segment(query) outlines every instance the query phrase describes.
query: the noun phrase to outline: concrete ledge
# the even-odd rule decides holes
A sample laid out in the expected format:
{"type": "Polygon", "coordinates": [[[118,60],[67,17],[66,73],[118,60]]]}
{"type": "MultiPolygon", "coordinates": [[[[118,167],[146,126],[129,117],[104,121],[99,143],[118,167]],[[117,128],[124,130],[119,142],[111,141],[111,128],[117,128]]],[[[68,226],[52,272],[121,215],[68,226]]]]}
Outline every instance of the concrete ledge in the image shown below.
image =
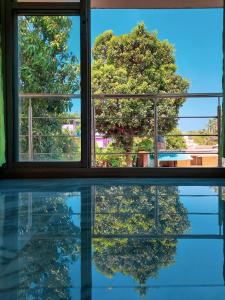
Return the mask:
{"type": "Polygon", "coordinates": [[[103,168],[87,168],[61,167],[25,167],[6,168],[0,170],[0,179],[20,179],[24,178],[28,179],[37,178],[215,178],[225,178],[225,168],[107,168],[109,169],[103,168]]]}

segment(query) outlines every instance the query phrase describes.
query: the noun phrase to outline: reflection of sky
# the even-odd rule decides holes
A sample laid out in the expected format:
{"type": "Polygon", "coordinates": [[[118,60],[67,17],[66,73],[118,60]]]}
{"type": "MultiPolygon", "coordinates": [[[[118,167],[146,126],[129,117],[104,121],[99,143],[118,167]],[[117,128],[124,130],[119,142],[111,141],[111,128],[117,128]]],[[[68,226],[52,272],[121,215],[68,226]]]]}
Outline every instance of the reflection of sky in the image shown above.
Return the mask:
{"type": "MultiPolygon", "coordinates": [[[[167,39],[176,47],[176,58],[178,69],[178,73],[190,81],[190,85],[189,92],[222,92],[222,30],[222,9],[203,9],[201,10],[92,10],[92,46],[97,36],[106,30],[112,29],[116,35],[129,32],[139,21],[144,21],[148,30],[157,30],[160,39],[167,39]]],[[[195,101],[191,100],[186,102],[181,109],[181,115],[192,115],[190,114],[200,115],[204,112],[207,116],[213,114],[216,109],[215,101],[211,101],[199,100],[195,101]]],[[[189,120],[188,119],[180,121],[180,127],[183,131],[198,129],[202,129],[206,124],[208,120],[201,120],[197,119],[189,120]]],[[[79,51],[76,46],[73,46],[72,40],[77,41],[73,44],[77,45],[79,36],[78,23],[78,18],[75,20],[70,41],[70,48],[79,56],[79,51]]],[[[73,109],[79,110],[78,105],[73,109]]]]}
{"type": "Polygon", "coordinates": [[[67,197],[67,203],[68,207],[72,210],[73,213],[81,213],[81,196],[82,195],[79,194],[75,195],[67,197]]]}

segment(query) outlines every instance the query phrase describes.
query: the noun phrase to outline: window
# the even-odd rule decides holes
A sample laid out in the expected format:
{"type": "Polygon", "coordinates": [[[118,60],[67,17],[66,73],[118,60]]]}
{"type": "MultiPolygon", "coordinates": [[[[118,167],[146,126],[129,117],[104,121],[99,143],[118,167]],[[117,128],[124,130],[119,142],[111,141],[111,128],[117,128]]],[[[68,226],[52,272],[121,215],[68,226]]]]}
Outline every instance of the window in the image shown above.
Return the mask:
{"type": "Polygon", "coordinates": [[[19,151],[18,155],[19,161],[81,161],[81,114],[80,91],[80,49],[79,34],[80,30],[79,26],[80,18],[77,16],[38,16],[26,15],[18,17],[18,29],[19,95],[19,130],[18,135],[19,151]]]}
{"type": "MultiPolygon", "coordinates": [[[[6,55],[4,70],[7,81],[5,85],[6,95],[7,127],[7,159],[10,168],[24,167],[37,170],[40,166],[52,171],[56,168],[65,168],[66,172],[72,167],[97,168],[90,171],[85,169],[83,174],[120,174],[120,170],[111,171],[99,170],[99,168],[147,168],[142,174],[154,174],[153,168],[174,167],[180,168],[195,167],[194,156],[202,156],[202,167],[222,167],[222,158],[218,156],[221,128],[221,104],[223,95],[221,91],[222,53],[214,50],[222,47],[222,13],[221,4],[209,4],[204,10],[197,0],[198,9],[184,9],[183,1],[176,1],[177,9],[168,9],[174,2],[169,0],[149,1],[117,0],[113,1],[101,0],[86,1],[68,0],[32,0],[3,0],[1,13],[3,17],[3,44],[6,55]],[[138,61],[146,54],[140,53],[136,65],[132,62],[137,58],[124,55],[123,59],[128,61],[130,69],[137,68],[138,72],[130,79],[122,61],[118,58],[115,50],[129,48],[132,43],[126,45],[120,44],[117,38],[130,33],[136,25],[136,32],[150,32],[151,39],[165,47],[166,51],[174,51],[176,62],[175,66],[170,55],[160,52],[165,60],[170,60],[163,70],[156,62],[153,70],[138,70],[144,65],[138,61]],[[205,70],[204,62],[198,60],[199,53],[209,48],[211,55],[207,60],[207,67],[211,63],[212,68],[202,76],[195,72],[196,76],[192,78],[188,74],[192,68],[194,59],[200,70],[205,70]],[[205,44],[186,32],[192,26],[202,39],[198,29],[204,27],[206,36],[210,37],[216,28],[217,41],[205,44]],[[159,68],[162,73],[168,71],[176,75],[181,88],[177,88],[176,82],[164,90],[164,85],[171,83],[169,77],[157,76],[159,68]],[[188,45],[189,58],[184,54],[168,33],[177,33],[183,48],[188,45]],[[104,57],[105,51],[104,42],[108,42],[111,35],[115,43],[110,46],[111,56],[104,57]],[[193,114],[183,110],[188,102],[191,109],[200,105],[202,109],[193,114]],[[200,13],[205,15],[209,30],[198,19],[200,13]],[[190,149],[198,143],[209,148],[190,149]],[[92,25],[89,24],[90,2],[93,9],[91,13],[92,25]],[[192,88],[197,80],[202,81],[198,88],[192,88]],[[183,93],[200,93],[197,98],[183,93]],[[144,75],[152,77],[146,86],[144,75]],[[156,26],[154,22],[164,25],[165,31],[156,26]],[[179,63],[183,57],[186,62],[185,68],[179,63]],[[97,38],[109,29],[103,40],[97,38]],[[198,127],[194,128],[197,118],[201,119],[198,127]],[[199,46],[198,58],[193,50],[199,46]],[[195,24],[190,18],[192,12],[195,16],[195,24]],[[213,69],[217,70],[217,77],[213,78],[213,69]],[[149,23],[145,22],[146,28],[140,22],[147,19],[149,23]],[[154,29],[159,29],[158,36],[154,33],[154,29]],[[92,37],[88,26],[92,27],[92,37]],[[218,88],[211,87],[216,82],[218,88]],[[127,21],[127,16],[134,18],[127,21]],[[210,80],[205,81],[206,74],[210,80]],[[186,77],[189,81],[189,87],[186,81],[186,77]],[[153,81],[158,78],[157,84],[153,81]],[[161,43],[167,39],[169,42],[161,43]],[[97,39],[99,43],[95,48],[97,39]],[[148,3],[150,7],[144,7],[148,3]],[[126,126],[126,122],[132,125],[126,126]]],[[[194,5],[195,1],[189,0],[194,5]]]]}
{"type": "MultiPolygon", "coordinates": [[[[105,1],[106,8],[124,8],[124,9],[92,9],[92,87],[94,119],[93,124],[93,166],[98,167],[191,167],[197,165],[203,167],[222,167],[222,159],[218,156],[221,140],[222,71],[222,46],[223,12],[221,8],[213,9],[147,9],[146,1],[132,2],[132,8],[137,8],[141,4],[143,9],[129,9],[129,1],[124,0],[116,3],[112,1],[105,1]],[[193,162],[195,153],[203,157],[201,164],[193,162]]],[[[97,8],[99,1],[92,1],[95,8],[97,8]]],[[[103,8],[103,0],[98,7],[103,8]]]]}

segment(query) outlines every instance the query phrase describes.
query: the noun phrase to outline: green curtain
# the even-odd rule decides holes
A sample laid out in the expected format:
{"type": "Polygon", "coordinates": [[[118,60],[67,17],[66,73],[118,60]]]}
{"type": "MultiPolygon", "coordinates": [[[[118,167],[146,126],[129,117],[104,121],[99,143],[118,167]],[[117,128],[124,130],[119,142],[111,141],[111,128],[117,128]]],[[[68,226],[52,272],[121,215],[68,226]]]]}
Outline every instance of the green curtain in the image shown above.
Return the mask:
{"type": "Polygon", "coordinates": [[[4,110],[3,93],[3,81],[2,62],[2,52],[1,35],[0,38],[0,168],[5,162],[5,134],[4,115],[4,110]]]}

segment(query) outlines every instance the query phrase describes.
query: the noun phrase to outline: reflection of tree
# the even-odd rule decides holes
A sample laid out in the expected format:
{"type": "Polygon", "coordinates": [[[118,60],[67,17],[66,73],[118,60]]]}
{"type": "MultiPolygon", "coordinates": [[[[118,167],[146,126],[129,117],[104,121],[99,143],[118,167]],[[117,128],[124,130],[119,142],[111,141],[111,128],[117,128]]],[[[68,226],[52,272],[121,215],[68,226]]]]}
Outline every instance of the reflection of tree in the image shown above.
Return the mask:
{"type": "MultiPolygon", "coordinates": [[[[20,293],[20,299],[28,299],[29,295],[33,297],[32,299],[71,299],[69,292],[69,287],[71,286],[69,272],[69,265],[77,260],[80,246],[80,229],[72,223],[72,210],[65,204],[65,195],[48,196],[38,195],[32,194],[32,228],[27,227],[27,206],[23,206],[20,210],[20,231],[21,237],[32,235],[21,252],[19,257],[21,262],[20,281],[22,286],[29,289],[28,294],[20,293]]],[[[21,195],[26,201],[27,194],[21,195]]]]}
{"type": "MultiPolygon", "coordinates": [[[[138,186],[129,187],[123,186],[115,186],[110,188],[96,187],[95,219],[94,234],[126,234],[130,235],[135,234],[182,234],[189,226],[189,222],[187,216],[187,211],[179,200],[178,195],[178,191],[176,187],[168,187],[138,186]]],[[[112,277],[117,272],[131,276],[141,285],[145,284],[148,278],[155,278],[162,267],[166,267],[173,263],[176,252],[176,238],[153,238],[155,239],[133,237],[109,239],[105,238],[99,238],[94,240],[94,260],[98,270],[108,277],[112,277]]],[[[145,289],[142,288],[138,291],[142,294],[145,293],[145,289]]]]}

